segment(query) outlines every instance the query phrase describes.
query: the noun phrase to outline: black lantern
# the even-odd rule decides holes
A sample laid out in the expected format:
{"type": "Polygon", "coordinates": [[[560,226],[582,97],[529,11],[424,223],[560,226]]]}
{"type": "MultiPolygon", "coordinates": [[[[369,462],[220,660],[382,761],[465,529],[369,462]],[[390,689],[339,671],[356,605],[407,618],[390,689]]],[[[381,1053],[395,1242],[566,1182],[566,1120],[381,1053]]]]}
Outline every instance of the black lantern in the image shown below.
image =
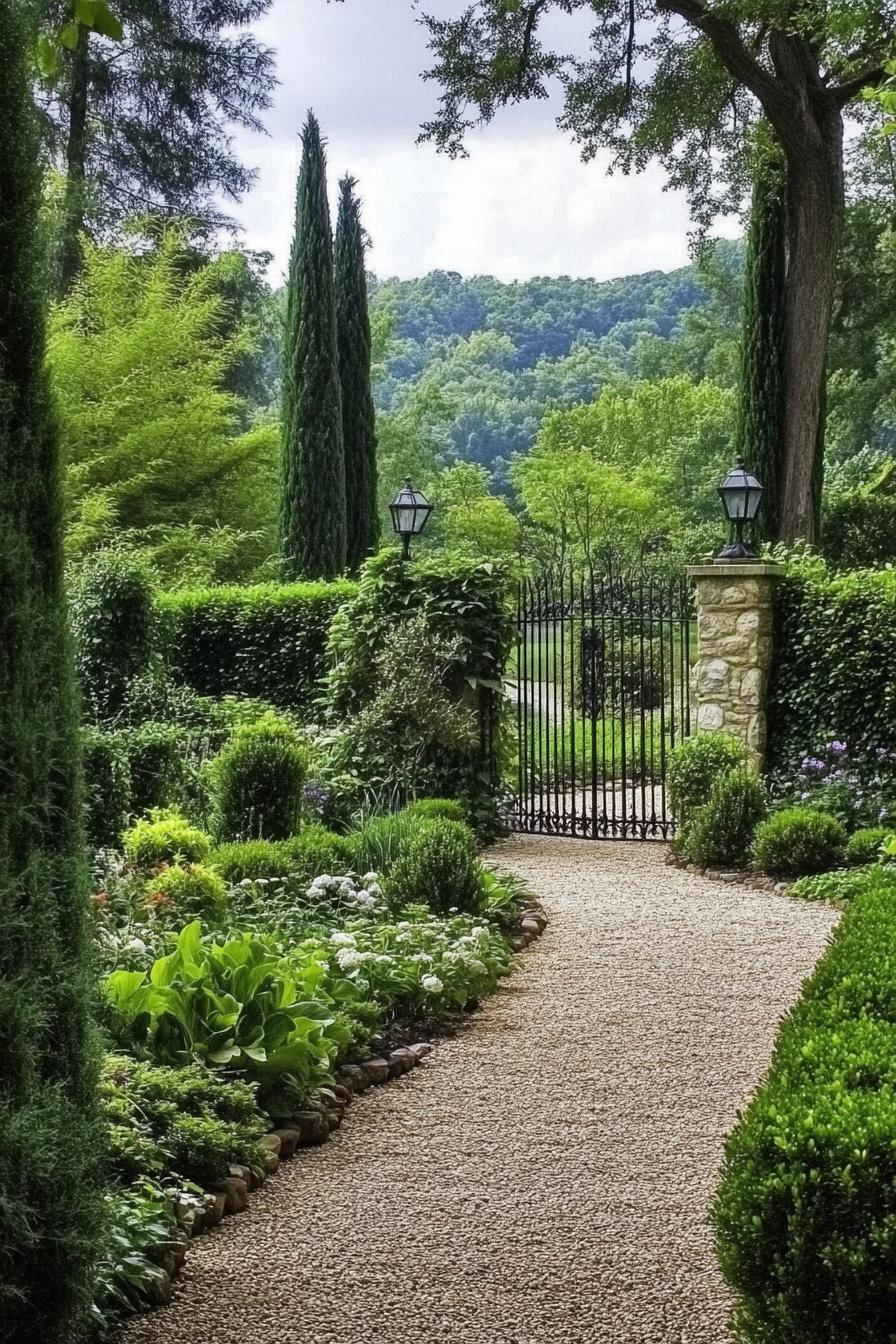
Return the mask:
{"type": "Polygon", "coordinates": [[[398,492],[389,506],[392,518],[394,532],[402,538],[404,559],[409,556],[411,539],[423,533],[434,507],[422,493],[414,488],[409,477],[407,478],[404,487],[398,492]]]}
{"type": "Polygon", "coordinates": [[[738,462],[721,483],[718,492],[731,527],[731,540],[718,554],[717,559],[726,561],[749,560],[757,558],[757,551],[744,537],[745,528],[753,525],[757,517],[764,488],[756,477],[749,473],[742,462],[738,462]]]}

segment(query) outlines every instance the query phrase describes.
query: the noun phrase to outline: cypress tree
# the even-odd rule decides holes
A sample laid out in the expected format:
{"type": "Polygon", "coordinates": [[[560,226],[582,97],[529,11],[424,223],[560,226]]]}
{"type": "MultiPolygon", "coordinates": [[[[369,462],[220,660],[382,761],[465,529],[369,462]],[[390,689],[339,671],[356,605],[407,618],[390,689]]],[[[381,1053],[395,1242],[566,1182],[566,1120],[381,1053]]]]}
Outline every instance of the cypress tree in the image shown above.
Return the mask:
{"type": "Polygon", "coordinates": [[[759,523],[760,532],[766,539],[777,540],[778,530],[785,385],[784,372],[784,326],[786,267],[786,203],[783,161],[777,151],[765,147],[758,153],[748,230],[739,395],[736,431],[737,455],[753,470],[765,487],[759,523]]]}
{"type": "Polygon", "coordinates": [[[296,220],[289,274],[283,376],[281,547],[285,577],[331,578],[344,572],[346,561],[346,493],[333,274],[333,244],[326,187],[326,159],[315,114],[309,112],[302,135],[303,150],[297,190],[296,220]]]}
{"type": "Polygon", "coordinates": [[[95,1055],[88,1010],[90,992],[88,881],[82,834],[77,718],[63,594],[60,477],[56,426],[44,370],[44,271],[37,245],[40,163],[26,61],[34,39],[21,26],[22,0],[0,0],[0,357],[0,1044],[0,1339],[9,1344],[78,1339],[90,1303],[98,1222],[95,1055]]]}
{"type": "Polygon", "coordinates": [[[379,518],[377,506],[376,422],[371,383],[371,339],[365,267],[365,242],[354,178],[347,176],[341,180],[335,247],[336,314],[346,483],[347,561],[349,569],[354,573],[369,554],[376,550],[379,539],[379,518]]]}

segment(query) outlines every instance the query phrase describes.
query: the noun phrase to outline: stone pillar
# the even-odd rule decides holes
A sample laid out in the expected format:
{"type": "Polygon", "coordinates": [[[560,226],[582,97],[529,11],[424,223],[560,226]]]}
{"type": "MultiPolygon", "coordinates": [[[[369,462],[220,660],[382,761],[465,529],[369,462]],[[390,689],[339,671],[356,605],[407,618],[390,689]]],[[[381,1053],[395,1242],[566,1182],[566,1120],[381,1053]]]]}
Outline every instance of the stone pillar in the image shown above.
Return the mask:
{"type": "Polygon", "coordinates": [[[767,739],[767,693],[772,654],[772,603],[774,583],[780,571],[776,565],[762,562],[720,562],[690,567],[687,575],[695,583],[698,632],[698,659],[694,673],[697,731],[726,731],[744,740],[759,768],[764,765],[767,739]]]}

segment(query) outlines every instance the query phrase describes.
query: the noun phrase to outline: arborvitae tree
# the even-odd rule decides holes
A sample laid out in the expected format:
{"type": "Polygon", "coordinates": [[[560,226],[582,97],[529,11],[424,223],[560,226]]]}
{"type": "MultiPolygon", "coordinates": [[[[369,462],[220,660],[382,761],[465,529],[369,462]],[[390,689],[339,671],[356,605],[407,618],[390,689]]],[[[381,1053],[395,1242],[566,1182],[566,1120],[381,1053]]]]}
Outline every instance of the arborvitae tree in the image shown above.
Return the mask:
{"type": "Polygon", "coordinates": [[[310,111],[302,134],[303,150],[297,190],[296,223],[290,265],[283,361],[281,547],[285,577],[330,578],[342,573],[346,565],[346,492],[333,273],[333,247],[326,183],[326,160],[317,119],[310,111]]]}
{"type": "Polygon", "coordinates": [[[44,370],[44,276],[36,245],[41,186],[40,162],[27,65],[34,38],[20,25],[21,0],[0,0],[0,357],[0,1043],[0,1338],[7,1344],[63,1343],[79,1337],[90,1301],[98,1220],[94,1047],[89,1021],[88,879],[83,846],[77,721],[63,597],[60,482],[56,428],[44,370]]]}
{"type": "Polygon", "coordinates": [[[779,535],[784,433],[784,342],[786,262],[786,214],[785,177],[781,157],[772,150],[762,150],[758,156],[748,233],[736,442],[738,454],[765,486],[759,523],[761,535],[775,541],[779,535]]]}
{"type": "Polygon", "coordinates": [[[376,420],[371,385],[371,339],[365,267],[365,241],[360,214],[360,202],[355,194],[355,180],[347,175],[340,183],[340,197],[335,247],[336,314],[345,465],[348,568],[354,572],[368,555],[376,550],[379,538],[379,520],[377,506],[376,420]]]}

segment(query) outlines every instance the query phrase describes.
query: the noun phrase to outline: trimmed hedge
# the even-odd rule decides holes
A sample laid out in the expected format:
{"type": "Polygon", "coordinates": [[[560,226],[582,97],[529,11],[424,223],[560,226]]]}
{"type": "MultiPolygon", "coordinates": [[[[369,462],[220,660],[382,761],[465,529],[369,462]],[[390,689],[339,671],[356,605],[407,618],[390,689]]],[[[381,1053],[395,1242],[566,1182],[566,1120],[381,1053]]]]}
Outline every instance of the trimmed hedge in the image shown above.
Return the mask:
{"type": "Polygon", "coordinates": [[[896,752],[896,679],[892,674],[893,650],[896,645],[896,571],[862,570],[832,575],[818,559],[793,564],[777,584],[775,596],[775,657],[770,698],[769,745],[771,766],[784,771],[818,744],[838,738],[849,743],[852,754],[873,761],[879,752],[896,752]]]}
{"type": "Polygon", "coordinates": [[[864,1344],[896,1338],[896,1293],[893,1288],[893,1265],[896,1254],[896,873],[882,866],[856,875],[856,893],[826,953],[780,1032],[768,1077],[729,1138],[714,1213],[720,1263],[737,1297],[735,1319],[740,1338],[753,1344],[864,1344]]]}
{"type": "Polygon", "coordinates": [[[356,584],[344,581],[282,585],[272,584],[187,591],[162,595],[158,601],[163,649],[172,678],[212,698],[228,695],[263,699],[281,708],[305,711],[312,705],[328,666],[327,647],[330,623],[337,609],[356,595],[356,584]]]}

